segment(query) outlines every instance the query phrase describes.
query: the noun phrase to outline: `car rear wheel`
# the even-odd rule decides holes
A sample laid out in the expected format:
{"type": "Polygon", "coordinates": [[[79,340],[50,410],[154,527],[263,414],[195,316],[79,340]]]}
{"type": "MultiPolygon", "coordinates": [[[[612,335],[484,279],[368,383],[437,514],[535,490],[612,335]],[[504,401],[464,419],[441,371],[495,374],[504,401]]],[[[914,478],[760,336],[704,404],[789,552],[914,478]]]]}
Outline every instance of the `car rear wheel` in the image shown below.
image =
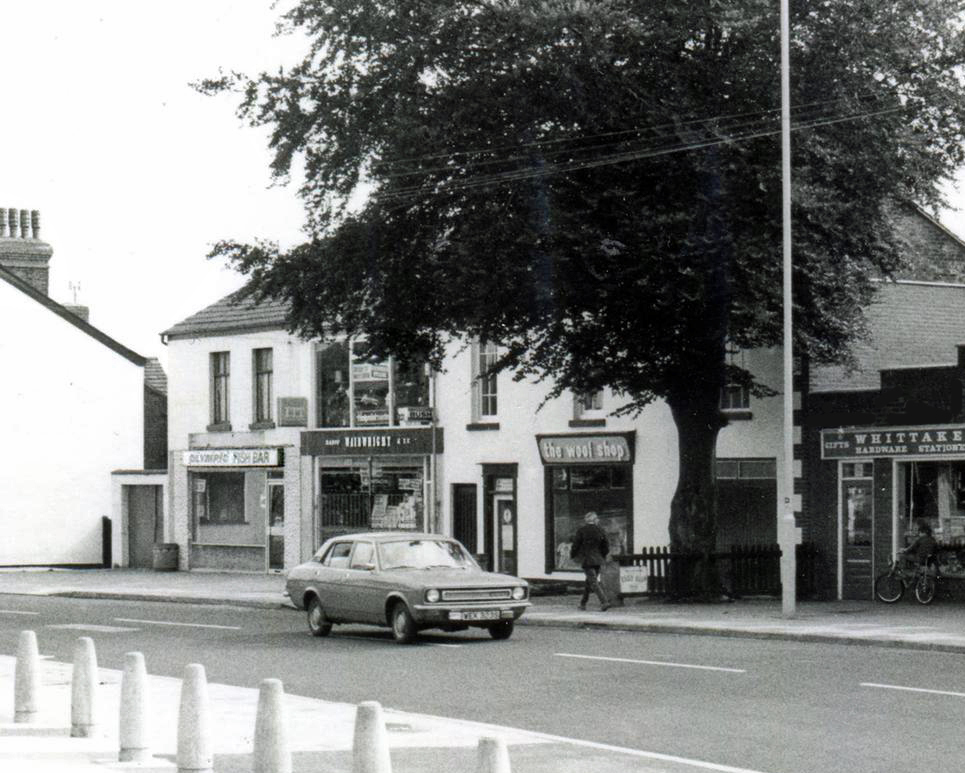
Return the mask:
{"type": "Polygon", "coordinates": [[[312,635],[316,637],[323,637],[329,635],[333,625],[327,621],[321,602],[317,597],[313,596],[309,601],[307,607],[307,617],[309,629],[312,635]]]}
{"type": "Polygon", "coordinates": [[[512,635],[514,628],[514,621],[510,620],[506,620],[492,625],[487,628],[491,637],[496,640],[503,640],[507,639],[512,635]]]}
{"type": "Polygon", "coordinates": [[[394,639],[401,644],[407,644],[412,642],[416,637],[416,625],[414,620],[406,605],[402,602],[398,602],[392,609],[391,616],[391,626],[394,639]]]}

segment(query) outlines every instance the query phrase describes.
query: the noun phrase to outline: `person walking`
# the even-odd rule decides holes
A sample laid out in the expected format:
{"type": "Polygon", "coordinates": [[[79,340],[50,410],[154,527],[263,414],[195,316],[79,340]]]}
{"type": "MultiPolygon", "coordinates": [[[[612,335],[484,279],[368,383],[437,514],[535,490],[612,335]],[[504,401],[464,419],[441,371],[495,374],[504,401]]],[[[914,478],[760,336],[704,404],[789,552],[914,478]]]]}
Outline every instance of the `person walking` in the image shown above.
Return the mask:
{"type": "Polygon", "coordinates": [[[579,559],[585,576],[584,590],[579,606],[584,611],[591,591],[598,597],[601,605],[601,611],[605,611],[611,606],[599,580],[601,568],[609,551],[608,540],[604,531],[598,524],[598,515],[591,511],[584,516],[584,524],[575,532],[570,551],[570,558],[579,559]]]}

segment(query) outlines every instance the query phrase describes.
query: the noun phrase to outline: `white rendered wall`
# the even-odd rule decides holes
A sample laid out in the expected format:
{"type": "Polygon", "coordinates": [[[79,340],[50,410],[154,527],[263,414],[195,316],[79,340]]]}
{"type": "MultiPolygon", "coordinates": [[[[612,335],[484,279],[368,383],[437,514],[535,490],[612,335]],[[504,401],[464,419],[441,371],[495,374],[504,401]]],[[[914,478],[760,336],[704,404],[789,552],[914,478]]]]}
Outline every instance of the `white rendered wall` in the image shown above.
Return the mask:
{"type": "Polygon", "coordinates": [[[0,360],[3,376],[0,380],[0,423],[5,441],[0,444],[0,525],[5,537],[0,542],[0,565],[100,563],[102,558],[102,517],[112,514],[111,470],[143,467],[144,413],[143,369],[7,283],[0,280],[0,360]]]}
{"type": "MultiPolygon", "coordinates": [[[[452,485],[460,482],[477,484],[477,531],[481,544],[469,548],[483,551],[483,492],[482,463],[518,463],[517,495],[518,529],[518,574],[529,577],[545,576],[545,499],[544,468],[537,447],[536,434],[589,434],[635,431],[635,462],[633,468],[633,549],[669,544],[668,528],[670,504],[678,479],[677,434],[669,408],[662,402],[651,404],[636,418],[607,416],[605,427],[571,428],[568,423],[573,419],[573,397],[568,393],[537,410],[546,392],[545,385],[514,381],[505,373],[498,377],[498,416],[485,418],[486,422],[499,422],[499,430],[467,430],[472,420],[471,371],[469,349],[455,352],[446,360],[445,372],[438,377],[437,418],[445,433],[445,450],[440,463],[439,486],[445,532],[452,533],[452,485]]],[[[753,421],[736,422],[722,431],[718,443],[719,456],[750,457],[780,457],[781,396],[752,401],[753,421]]],[[[781,372],[781,355],[767,352],[749,359],[748,367],[763,368],[768,377],[776,362],[778,378],[781,372]]],[[[604,400],[605,411],[611,411],[621,403],[607,390],[604,400]]],[[[553,577],[567,577],[568,573],[554,572],[553,577]]]]}

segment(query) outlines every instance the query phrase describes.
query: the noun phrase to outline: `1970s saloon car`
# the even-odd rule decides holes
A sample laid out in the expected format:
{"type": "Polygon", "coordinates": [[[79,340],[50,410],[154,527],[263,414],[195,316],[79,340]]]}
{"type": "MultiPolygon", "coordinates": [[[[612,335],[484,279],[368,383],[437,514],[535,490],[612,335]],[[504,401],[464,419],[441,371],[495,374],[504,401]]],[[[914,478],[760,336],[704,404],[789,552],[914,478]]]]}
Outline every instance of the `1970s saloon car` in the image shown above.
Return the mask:
{"type": "Polygon", "coordinates": [[[335,623],[361,623],[390,627],[396,642],[410,643],[420,630],[436,628],[448,631],[464,630],[470,627],[485,627],[494,639],[506,639],[512,634],[515,622],[529,605],[529,589],[526,581],[511,575],[492,573],[482,570],[471,555],[458,541],[437,534],[396,532],[367,532],[340,536],[327,540],[310,560],[289,570],[286,584],[287,593],[297,607],[307,610],[308,626],[313,636],[327,636],[335,623]]]}

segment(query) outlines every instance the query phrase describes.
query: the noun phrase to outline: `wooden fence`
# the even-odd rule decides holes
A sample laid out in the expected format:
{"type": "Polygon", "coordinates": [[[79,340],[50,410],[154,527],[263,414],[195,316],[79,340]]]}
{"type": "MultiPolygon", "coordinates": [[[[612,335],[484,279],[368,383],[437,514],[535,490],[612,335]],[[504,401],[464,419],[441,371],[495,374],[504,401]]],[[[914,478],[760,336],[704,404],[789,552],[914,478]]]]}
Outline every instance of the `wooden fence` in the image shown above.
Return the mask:
{"type": "MultiPolygon", "coordinates": [[[[780,564],[781,550],[777,544],[767,545],[737,545],[710,555],[709,559],[716,568],[722,586],[721,591],[731,597],[760,595],[781,596],[780,564]]],[[[645,548],[641,553],[615,557],[621,567],[643,567],[646,589],[620,593],[624,597],[643,595],[681,597],[692,595],[692,581],[699,563],[705,558],[701,553],[672,552],[669,547],[645,548]]],[[[807,543],[797,546],[796,588],[799,599],[813,596],[816,590],[815,573],[817,550],[814,545],[807,543]]]]}

